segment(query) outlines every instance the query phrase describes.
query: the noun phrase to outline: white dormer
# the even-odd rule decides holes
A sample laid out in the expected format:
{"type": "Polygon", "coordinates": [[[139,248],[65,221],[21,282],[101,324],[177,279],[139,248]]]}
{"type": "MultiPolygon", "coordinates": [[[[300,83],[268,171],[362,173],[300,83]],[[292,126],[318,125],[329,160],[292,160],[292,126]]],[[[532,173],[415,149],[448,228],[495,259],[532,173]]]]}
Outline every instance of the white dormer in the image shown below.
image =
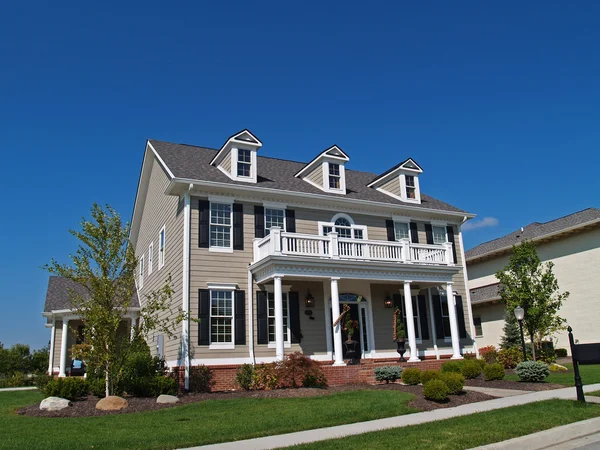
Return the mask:
{"type": "Polygon", "coordinates": [[[218,168],[233,180],[252,183],[257,183],[257,151],[262,145],[261,141],[248,130],[246,129],[235,134],[228,139],[210,163],[218,168]]]}
{"type": "Polygon", "coordinates": [[[421,197],[419,181],[419,175],[424,171],[411,157],[381,175],[371,182],[368,186],[397,199],[409,203],[421,204],[421,197]]]}
{"type": "Polygon", "coordinates": [[[345,163],[349,161],[349,156],[336,145],[334,145],[321,153],[296,174],[295,176],[311,184],[324,192],[346,195],[345,163]]]}

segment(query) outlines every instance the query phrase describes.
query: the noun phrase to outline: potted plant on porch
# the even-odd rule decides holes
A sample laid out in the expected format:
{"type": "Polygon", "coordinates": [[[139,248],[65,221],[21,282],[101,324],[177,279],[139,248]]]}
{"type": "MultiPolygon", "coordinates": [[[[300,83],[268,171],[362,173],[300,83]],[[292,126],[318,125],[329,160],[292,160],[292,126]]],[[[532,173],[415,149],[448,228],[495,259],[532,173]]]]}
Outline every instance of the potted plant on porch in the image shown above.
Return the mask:
{"type": "Polygon", "coordinates": [[[406,362],[406,359],[404,358],[406,337],[404,324],[401,318],[401,311],[397,306],[394,311],[393,320],[393,339],[397,344],[397,351],[400,355],[400,362],[406,362]]]}
{"type": "Polygon", "coordinates": [[[347,339],[344,344],[346,348],[346,353],[350,360],[350,364],[356,364],[357,354],[357,350],[358,342],[353,340],[352,337],[359,327],[358,321],[351,318],[348,310],[346,313],[346,319],[344,323],[343,329],[347,335],[347,339]]]}

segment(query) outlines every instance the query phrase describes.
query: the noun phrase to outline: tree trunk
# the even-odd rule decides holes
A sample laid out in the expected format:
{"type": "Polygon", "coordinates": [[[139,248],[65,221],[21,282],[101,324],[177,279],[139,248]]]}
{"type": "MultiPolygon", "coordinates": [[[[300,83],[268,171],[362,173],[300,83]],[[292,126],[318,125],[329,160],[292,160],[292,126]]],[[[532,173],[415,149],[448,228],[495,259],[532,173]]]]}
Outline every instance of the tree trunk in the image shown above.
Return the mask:
{"type": "Polygon", "coordinates": [[[535,344],[534,335],[530,335],[531,342],[532,346],[532,360],[535,361],[536,361],[536,351],[535,344]]]}
{"type": "Polygon", "coordinates": [[[110,367],[108,361],[105,365],[105,397],[107,397],[110,395],[109,388],[109,369],[110,367]]]}

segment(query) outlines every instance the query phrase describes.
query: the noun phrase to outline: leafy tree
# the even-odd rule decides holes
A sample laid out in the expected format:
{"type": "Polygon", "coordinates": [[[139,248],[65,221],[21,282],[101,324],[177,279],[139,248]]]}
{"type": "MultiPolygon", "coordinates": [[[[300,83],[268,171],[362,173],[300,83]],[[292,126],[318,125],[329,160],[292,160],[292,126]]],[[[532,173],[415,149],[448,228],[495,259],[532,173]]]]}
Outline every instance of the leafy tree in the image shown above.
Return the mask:
{"type": "Polygon", "coordinates": [[[43,348],[38,350],[34,350],[31,356],[31,372],[38,374],[44,374],[48,370],[49,354],[49,346],[43,348]]]}
{"type": "Polygon", "coordinates": [[[500,291],[501,299],[507,306],[507,312],[512,314],[515,307],[520,305],[525,310],[524,327],[532,343],[532,354],[534,362],[536,358],[535,347],[540,344],[542,338],[552,334],[562,328],[565,320],[557,314],[562,304],[569,296],[569,292],[559,293],[558,281],[552,271],[553,262],[542,263],[532,242],[525,241],[518,245],[513,246],[512,253],[508,265],[496,273],[501,286],[500,291]]]}
{"type": "Polygon", "coordinates": [[[501,338],[500,346],[502,349],[506,349],[514,347],[521,347],[521,339],[520,330],[517,319],[515,317],[513,311],[507,309],[504,317],[505,323],[503,330],[504,334],[501,338]]]}
{"type": "MultiPolygon", "coordinates": [[[[129,243],[129,224],[123,224],[119,215],[111,206],[102,207],[94,203],[91,209],[91,220],[82,219],[80,231],[69,230],[71,234],[78,239],[80,243],[75,255],[71,255],[72,265],[61,264],[53,259],[45,267],[48,272],[71,279],[85,288],[86,296],[73,291],[69,293],[73,311],[84,322],[83,337],[85,344],[74,346],[73,354],[85,361],[88,367],[100,370],[104,374],[105,395],[109,396],[113,391],[113,382],[117,379],[130,347],[129,337],[119,329],[130,307],[135,291],[135,274],[137,263],[133,248],[129,243]]],[[[161,331],[171,337],[175,336],[175,325],[185,318],[181,310],[175,316],[171,308],[170,276],[162,288],[149,294],[141,306],[139,332],[146,334],[152,329],[161,331]]]]}

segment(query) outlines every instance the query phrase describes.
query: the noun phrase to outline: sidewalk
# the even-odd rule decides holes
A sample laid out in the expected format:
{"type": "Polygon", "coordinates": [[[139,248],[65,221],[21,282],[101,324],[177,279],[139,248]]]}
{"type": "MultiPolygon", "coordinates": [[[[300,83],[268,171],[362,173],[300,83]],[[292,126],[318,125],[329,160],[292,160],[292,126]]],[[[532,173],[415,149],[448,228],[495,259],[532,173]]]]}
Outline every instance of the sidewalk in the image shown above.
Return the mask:
{"type": "Polygon", "coordinates": [[[22,387],[6,388],[2,388],[0,389],[0,393],[3,392],[19,391],[34,390],[38,388],[34,386],[29,386],[31,387],[22,387]]]}
{"type": "MultiPolygon", "coordinates": [[[[449,408],[381,419],[326,428],[317,429],[253,439],[190,448],[186,450],[204,449],[223,450],[249,450],[272,449],[360,434],[369,432],[414,425],[498,409],[551,399],[576,399],[576,392],[574,387],[536,392],[496,399],[449,408]]],[[[590,392],[600,390],[600,383],[584,386],[584,392],[590,392]]]]}

